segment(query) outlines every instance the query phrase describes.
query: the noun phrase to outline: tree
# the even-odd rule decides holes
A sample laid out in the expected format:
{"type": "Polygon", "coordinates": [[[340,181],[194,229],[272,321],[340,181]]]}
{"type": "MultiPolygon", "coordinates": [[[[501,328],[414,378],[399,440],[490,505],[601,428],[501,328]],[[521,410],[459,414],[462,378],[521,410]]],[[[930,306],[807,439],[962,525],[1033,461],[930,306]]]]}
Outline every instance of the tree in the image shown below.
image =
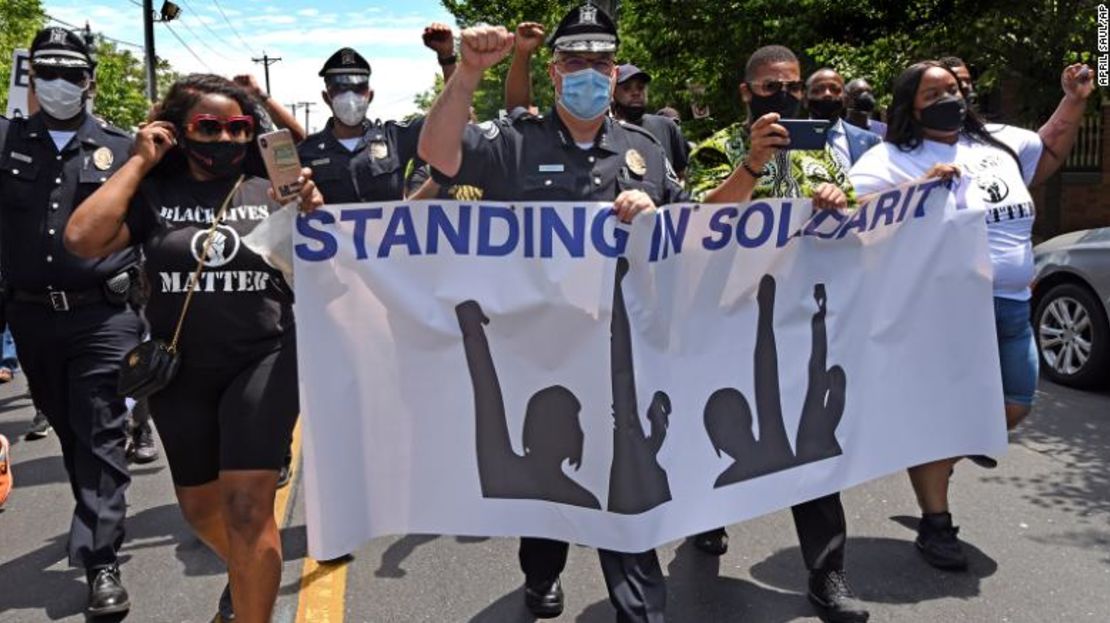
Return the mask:
{"type": "MultiPolygon", "coordinates": [[[[135,129],[147,116],[151,105],[146,96],[146,85],[143,59],[126,50],[121,49],[113,42],[100,38],[96,45],[97,60],[96,77],[97,88],[94,103],[94,113],[110,123],[124,129],[135,129]]],[[[165,60],[159,59],[156,68],[159,96],[163,96],[178,76],[165,60]]]]}
{"type": "Polygon", "coordinates": [[[0,0],[0,115],[6,108],[12,67],[11,61],[14,49],[28,48],[36,32],[42,28],[45,23],[45,17],[41,2],[37,0],[0,0]]]}
{"type": "MultiPolygon", "coordinates": [[[[1094,43],[1096,3],[1091,0],[1019,0],[1015,1],[921,0],[906,3],[869,0],[843,4],[826,0],[795,0],[787,7],[779,0],[620,0],[620,60],[634,63],[652,73],[651,98],[653,107],[672,106],[688,112],[692,103],[691,84],[705,87],[699,103],[708,105],[714,117],[700,124],[685,122],[682,128],[694,138],[744,117],[737,90],[745,60],[758,47],[775,42],[789,47],[799,55],[805,73],[829,65],[848,78],[867,76],[878,92],[881,104],[889,101],[891,81],[907,66],[918,60],[950,55],[961,56],[979,74],[977,85],[984,92],[1004,90],[1019,95],[1009,120],[1031,125],[1044,120],[1060,97],[1059,74],[1067,62],[1089,59],[1094,43]]],[[[552,28],[576,0],[441,0],[463,27],[479,22],[512,26],[525,19],[540,21],[552,28]]],[[[539,54],[533,63],[537,104],[550,104],[550,87],[542,72],[547,56],[539,54]]],[[[499,93],[502,84],[495,79],[493,84],[482,83],[483,93],[499,93]]],[[[494,77],[503,77],[507,63],[495,68],[494,77]]]]}

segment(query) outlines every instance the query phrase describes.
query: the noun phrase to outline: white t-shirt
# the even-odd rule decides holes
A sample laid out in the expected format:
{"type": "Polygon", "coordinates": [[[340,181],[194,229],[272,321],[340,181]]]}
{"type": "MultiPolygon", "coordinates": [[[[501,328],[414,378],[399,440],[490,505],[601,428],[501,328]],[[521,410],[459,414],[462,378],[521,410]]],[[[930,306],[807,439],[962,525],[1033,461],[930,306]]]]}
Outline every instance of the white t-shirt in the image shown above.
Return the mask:
{"type": "Polygon", "coordinates": [[[55,144],[58,151],[61,152],[73,138],[76,134],[76,131],[62,131],[48,130],[49,134],[55,144]]]}
{"type": "Polygon", "coordinates": [[[353,152],[356,148],[360,140],[360,137],[356,137],[352,138],[343,138],[337,139],[347,150],[353,152]]]}
{"type": "Polygon", "coordinates": [[[935,164],[957,164],[962,172],[955,192],[958,209],[983,210],[988,226],[988,237],[994,274],[994,296],[1026,301],[1032,296],[1029,288],[1034,272],[1031,236],[1035,213],[1033,201],[1028,190],[1044,148],[1038,133],[1010,126],[991,124],[986,127],[994,138],[1011,148],[1019,158],[1021,166],[1004,150],[963,134],[953,145],[927,140],[914,150],[906,152],[889,142],[884,142],[865,153],[849,172],[849,179],[859,196],[887,190],[897,185],[919,179],[935,164]]]}

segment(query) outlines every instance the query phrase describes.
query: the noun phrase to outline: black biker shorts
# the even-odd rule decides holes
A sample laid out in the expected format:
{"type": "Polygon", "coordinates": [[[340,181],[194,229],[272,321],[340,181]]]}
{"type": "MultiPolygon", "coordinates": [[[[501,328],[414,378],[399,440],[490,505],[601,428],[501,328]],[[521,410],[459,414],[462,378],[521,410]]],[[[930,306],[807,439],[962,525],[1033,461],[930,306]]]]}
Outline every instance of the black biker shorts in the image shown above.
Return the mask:
{"type": "Polygon", "coordinates": [[[279,470],[282,466],[299,410],[295,335],[291,330],[278,349],[245,362],[220,366],[189,366],[186,358],[172,383],[150,398],[151,412],[168,459],[174,484],[179,487],[198,486],[215,481],[223,470],[279,470]]]}

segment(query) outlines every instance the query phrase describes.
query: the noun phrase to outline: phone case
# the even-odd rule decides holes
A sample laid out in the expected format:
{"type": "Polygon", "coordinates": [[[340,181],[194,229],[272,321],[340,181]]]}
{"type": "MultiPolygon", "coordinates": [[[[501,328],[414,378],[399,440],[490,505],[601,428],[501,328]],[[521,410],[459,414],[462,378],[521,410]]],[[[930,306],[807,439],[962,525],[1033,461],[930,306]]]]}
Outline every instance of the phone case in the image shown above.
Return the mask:
{"type": "Polygon", "coordinates": [[[300,188],[297,181],[300,177],[301,165],[296,147],[288,130],[283,129],[258,136],[259,147],[271,184],[279,202],[286,202],[296,197],[300,188]]]}

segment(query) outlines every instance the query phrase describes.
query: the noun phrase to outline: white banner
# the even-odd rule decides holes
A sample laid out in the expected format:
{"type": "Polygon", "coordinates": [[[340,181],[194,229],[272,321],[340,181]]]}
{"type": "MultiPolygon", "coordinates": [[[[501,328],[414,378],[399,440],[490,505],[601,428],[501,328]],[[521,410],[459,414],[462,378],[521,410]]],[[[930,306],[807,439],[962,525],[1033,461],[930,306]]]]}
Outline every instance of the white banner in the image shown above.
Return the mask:
{"type": "Polygon", "coordinates": [[[808,200],[771,200],[738,205],[672,205],[627,227],[617,224],[608,204],[424,202],[330,206],[297,221],[295,238],[297,315],[309,546],[312,556],[325,560],[354,550],[373,536],[408,533],[546,537],[623,551],[640,551],[707,529],[744,520],[925,462],[951,456],[1004,453],[1006,442],[984,215],[956,210],[948,190],[935,181],[888,191],[851,214],[812,213],[808,200]]]}
{"type": "Polygon", "coordinates": [[[9,86],[7,104],[5,116],[9,118],[28,117],[35,112],[29,107],[30,65],[30,56],[28,50],[22,49],[15,49],[13,53],[12,67],[9,86]]]}

